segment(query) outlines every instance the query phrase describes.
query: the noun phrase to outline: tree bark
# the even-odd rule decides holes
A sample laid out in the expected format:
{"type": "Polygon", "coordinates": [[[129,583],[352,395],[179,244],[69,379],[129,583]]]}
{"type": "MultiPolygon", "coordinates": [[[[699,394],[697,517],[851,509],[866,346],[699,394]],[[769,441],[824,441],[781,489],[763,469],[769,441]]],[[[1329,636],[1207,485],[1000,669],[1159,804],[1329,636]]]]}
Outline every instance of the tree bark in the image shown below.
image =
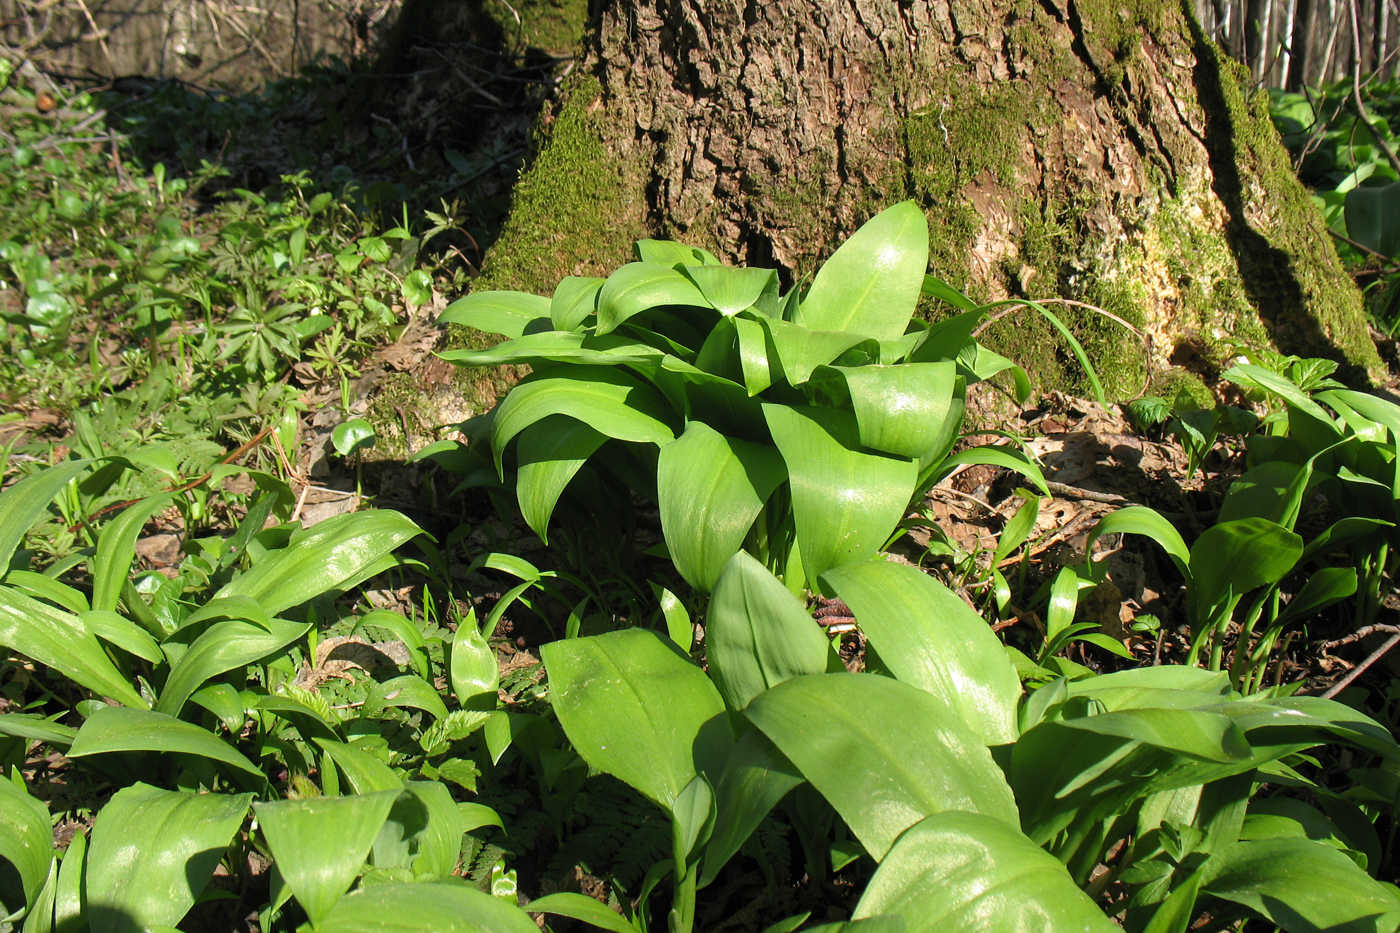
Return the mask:
{"type": "MultiPolygon", "coordinates": [[[[1337,359],[1353,381],[1381,371],[1355,291],[1270,125],[1263,95],[1250,94],[1247,75],[1203,36],[1186,3],[1057,0],[607,0],[594,18],[580,67],[542,123],[538,153],[516,188],[511,214],[475,288],[515,288],[547,294],[564,274],[605,273],[629,259],[632,239],[665,236],[709,248],[731,262],[779,268],[790,282],[810,273],[842,237],[886,205],[912,196],[924,207],[933,235],[931,271],[983,298],[1056,296],[1097,305],[1128,321],[1152,343],[1145,356],[1140,340],[1103,316],[1065,306],[1065,315],[1119,397],[1134,396],[1148,379],[1169,392],[1183,361],[1209,373],[1239,352],[1233,341],[1337,359]]],[[[1030,368],[1043,385],[1065,386],[1077,376],[1055,334],[1027,314],[1006,320],[986,336],[1030,368]]]]}

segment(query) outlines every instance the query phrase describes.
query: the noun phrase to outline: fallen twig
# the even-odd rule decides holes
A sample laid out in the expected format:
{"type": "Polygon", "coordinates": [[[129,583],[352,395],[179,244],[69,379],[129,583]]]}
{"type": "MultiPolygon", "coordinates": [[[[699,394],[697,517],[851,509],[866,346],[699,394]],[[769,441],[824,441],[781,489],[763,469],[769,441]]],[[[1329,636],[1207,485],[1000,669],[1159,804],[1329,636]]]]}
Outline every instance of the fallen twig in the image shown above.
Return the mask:
{"type": "Polygon", "coordinates": [[[1400,632],[1392,636],[1363,661],[1350,671],[1340,680],[1321,694],[1322,698],[1329,699],[1334,697],[1358,678],[1361,674],[1392,649],[1396,644],[1400,644],[1400,632]]]}

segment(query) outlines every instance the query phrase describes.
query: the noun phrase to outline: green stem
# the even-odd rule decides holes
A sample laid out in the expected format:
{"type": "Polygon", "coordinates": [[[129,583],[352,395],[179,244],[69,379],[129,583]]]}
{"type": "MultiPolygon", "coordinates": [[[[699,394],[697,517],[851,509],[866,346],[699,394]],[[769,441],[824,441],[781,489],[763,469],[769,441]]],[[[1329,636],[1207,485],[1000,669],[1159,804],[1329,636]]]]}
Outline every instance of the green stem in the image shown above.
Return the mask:
{"type": "Polygon", "coordinates": [[[668,933],[690,933],[693,929],[698,882],[699,860],[690,863],[679,821],[673,821],[673,872],[674,882],[672,907],[668,916],[668,933]]]}

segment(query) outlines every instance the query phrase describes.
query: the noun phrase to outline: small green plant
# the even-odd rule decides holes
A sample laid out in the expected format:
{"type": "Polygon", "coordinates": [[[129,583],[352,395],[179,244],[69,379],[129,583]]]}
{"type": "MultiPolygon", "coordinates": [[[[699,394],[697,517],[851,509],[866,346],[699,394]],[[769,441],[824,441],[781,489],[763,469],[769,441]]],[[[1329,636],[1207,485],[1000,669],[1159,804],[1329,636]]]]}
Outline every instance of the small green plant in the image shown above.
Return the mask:
{"type": "MultiPolygon", "coordinates": [[[[1105,517],[1090,537],[1122,532],[1146,535],[1161,545],[1188,581],[1188,613],[1192,634],[1188,664],[1205,655],[1212,670],[1224,666],[1227,628],[1238,623],[1230,668],[1235,685],[1244,690],[1259,689],[1273,649],[1286,628],[1302,623],[1328,607],[1352,599],[1355,628],[1374,624],[1385,589],[1395,570],[1395,529],[1400,523],[1400,493],[1395,466],[1400,445],[1400,407],[1371,394],[1345,389],[1329,378],[1335,363],[1288,358],[1269,368],[1246,362],[1232,367],[1223,376],[1254,396],[1270,401],[1271,409],[1246,441],[1246,470],[1228,489],[1216,520],[1189,547],[1173,525],[1149,508],[1135,505],[1105,517]],[[1321,529],[1304,539],[1300,522],[1306,508],[1323,520],[1321,529]]],[[[1097,579],[1092,565],[1085,573],[1097,579]]]]}
{"type": "Polygon", "coordinates": [[[969,334],[987,312],[926,274],[929,230],[920,208],[906,201],[872,219],[831,255],[808,287],[782,292],[774,270],[726,267],[702,250],[667,241],[641,240],[635,261],[605,278],[566,278],[549,298],[515,292],[474,293],[448,307],[442,320],[511,338],[490,350],[449,350],[443,358],[471,366],[529,363],[534,372],[510,391],[490,415],[490,449],[498,475],[504,476],[508,452],[514,449],[516,495],[526,522],[543,540],[560,495],[585,465],[596,466],[617,497],[638,493],[655,497],[670,558],[690,585],[708,591],[733,553],[746,549],[798,591],[833,566],[874,555],[894,534],[913,501],[960,463],[991,462],[1019,471],[1044,491],[1040,469],[1016,448],[986,446],[956,452],[967,384],[1010,370],[1024,391],[1024,375],[1009,361],[982,348],[969,334]],[[932,326],[913,319],[921,292],[953,301],[962,313],[932,326]]]}
{"type": "MultiPolygon", "coordinates": [[[[569,739],[589,763],[634,787],[669,814],[673,829],[672,858],[655,869],[674,880],[667,930],[690,931],[697,896],[781,798],[807,782],[838,812],[876,867],[851,919],[886,918],[892,929],[947,927],[1186,931],[1206,915],[1217,923],[1256,915],[1288,931],[1336,928],[1400,908],[1400,890],[1368,875],[1364,867],[1379,844],[1368,823],[1326,791],[1317,792],[1322,806],[1260,794],[1273,779],[1290,786],[1310,747],[1336,741],[1395,760],[1400,748],[1382,727],[1341,704],[1314,698],[1233,694],[1224,675],[1174,665],[1053,682],[1024,696],[1006,652],[983,621],[954,594],[914,568],[877,560],[831,568],[820,582],[851,607],[879,660],[878,673],[836,673],[827,640],[796,598],[755,560],[742,552],[732,557],[716,586],[706,622],[709,675],[655,632],[631,630],[553,643],[544,648],[552,704],[569,739]]],[[[635,914],[645,925],[645,896],[635,914]]]]}

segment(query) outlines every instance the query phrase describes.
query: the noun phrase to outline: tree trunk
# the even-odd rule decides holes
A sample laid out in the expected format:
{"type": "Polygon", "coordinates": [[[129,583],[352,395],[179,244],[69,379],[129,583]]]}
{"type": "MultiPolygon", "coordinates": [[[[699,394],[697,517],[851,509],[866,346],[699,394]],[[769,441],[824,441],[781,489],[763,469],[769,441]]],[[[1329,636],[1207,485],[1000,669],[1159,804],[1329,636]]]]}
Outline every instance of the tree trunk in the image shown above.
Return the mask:
{"type": "MultiPolygon", "coordinates": [[[[1175,360],[1211,370],[1237,354],[1232,341],[1336,358],[1353,381],[1380,371],[1355,291],[1269,122],[1265,97],[1249,93],[1247,75],[1203,37],[1186,3],[1065,0],[606,0],[592,22],[583,61],[542,123],[539,151],[515,190],[512,212],[475,288],[514,288],[547,294],[564,274],[604,273],[629,259],[634,238],[666,236],[709,248],[728,261],[779,268],[790,281],[811,272],[842,237],[885,206],[912,196],[924,207],[933,233],[931,271],[982,298],[1055,296],[1090,303],[1125,319],[1149,338],[1151,348],[1105,317],[1067,305],[1060,307],[1119,398],[1172,381],[1175,360]]],[[[1032,315],[1016,314],[983,335],[1028,367],[1043,385],[1069,386],[1076,375],[1055,335],[1032,315]]]]}

